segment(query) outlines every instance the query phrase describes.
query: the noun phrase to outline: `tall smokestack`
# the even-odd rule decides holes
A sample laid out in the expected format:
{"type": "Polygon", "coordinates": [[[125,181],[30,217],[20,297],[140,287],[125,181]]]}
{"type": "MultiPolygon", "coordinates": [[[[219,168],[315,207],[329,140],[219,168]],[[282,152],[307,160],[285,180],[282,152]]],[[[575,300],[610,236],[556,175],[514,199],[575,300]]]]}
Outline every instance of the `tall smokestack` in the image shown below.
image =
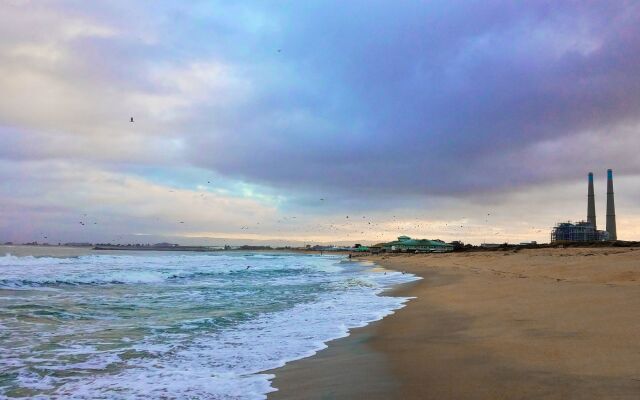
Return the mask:
{"type": "Polygon", "coordinates": [[[617,240],[614,199],[613,182],[612,170],[608,168],[607,173],[607,203],[606,226],[606,230],[609,234],[609,240],[617,240]]]}
{"type": "Polygon", "coordinates": [[[587,218],[587,222],[591,223],[595,229],[597,229],[596,224],[595,200],[594,192],[593,173],[589,171],[588,178],[588,201],[587,218]]]}

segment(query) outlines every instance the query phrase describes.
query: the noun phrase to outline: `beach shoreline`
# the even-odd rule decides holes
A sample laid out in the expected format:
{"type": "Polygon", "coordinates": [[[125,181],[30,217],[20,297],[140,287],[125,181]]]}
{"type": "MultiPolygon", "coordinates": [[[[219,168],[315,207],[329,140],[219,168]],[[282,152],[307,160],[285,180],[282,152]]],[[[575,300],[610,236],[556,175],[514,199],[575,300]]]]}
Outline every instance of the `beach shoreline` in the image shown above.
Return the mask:
{"type": "Polygon", "coordinates": [[[280,391],[269,394],[269,399],[320,398],[455,399],[523,399],[534,398],[557,399],[636,399],[640,394],[640,345],[636,338],[640,328],[640,248],[576,248],[417,255],[385,255],[358,257],[383,267],[420,275],[424,280],[399,287],[391,295],[414,297],[403,309],[363,328],[354,329],[349,337],[330,342],[329,348],[310,358],[293,362],[275,372],[273,384],[280,391]],[[372,390],[370,382],[384,382],[372,390]]]}
{"type": "MultiPolygon", "coordinates": [[[[85,248],[57,246],[3,246],[4,253],[3,266],[7,267],[3,290],[28,289],[22,293],[25,300],[17,299],[18,303],[36,307],[42,304],[55,308],[52,303],[34,295],[47,296],[48,292],[29,289],[52,285],[63,294],[78,288],[84,293],[96,289],[105,299],[113,293],[136,292],[136,285],[144,292],[156,290],[166,281],[172,281],[173,277],[178,276],[188,279],[192,276],[193,269],[183,271],[182,264],[199,268],[208,258],[206,254],[195,254],[185,257],[179,252],[172,254],[152,254],[153,266],[144,260],[147,254],[134,251],[113,253],[85,248]],[[196,257],[197,261],[188,263],[190,257],[196,257]],[[168,271],[169,264],[175,268],[168,271]],[[156,266],[162,267],[160,271],[156,271],[156,266]]],[[[273,368],[281,364],[283,360],[304,357],[325,347],[324,343],[346,335],[348,328],[368,324],[403,306],[404,300],[386,296],[376,299],[381,287],[388,287],[414,278],[396,273],[389,273],[370,262],[348,260],[344,257],[323,257],[303,256],[302,258],[276,257],[296,266],[305,264],[311,268],[318,267],[318,272],[311,273],[314,277],[326,268],[337,276],[330,279],[322,275],[317,279],[327,279],[331,286],[336,285],[336,292],[310,304],[320,305],[304,315],[309,308],[306,301],[300,302],[302,306],[282,321],[310,321],[303,323],[292,322],[293,330],[281,329],[280,334],[291,335],[293,345],[299,344],[291,352],[286,341],[272,347],[279,358],[271,358],[266,353],[265,364],[252,363],[246,366],[255,370],[273,368]],[[342,292],[348,294],[347,299],[340,300],[342,292]],[[338,318],[324,321],[335,314],[338,318]]],[[[359,345],[368,338],[352,337],[353,349],[365,356],[368,364],[380,366],[384,364],[367,352],[359,352],[359,345]]],[[[249,270],[243,266],[250,261],[257,268],[273,259],[262,255],[246,261],[237,253],[241,271],[249,270]]],[[[262,380],[263,387],[252,394],[266,393],[270,386],[264,373],[256,375],[256,382],[262,380]]],[[[110,340],[130,339],[115,331],[111,323],[108,328],[110,340]]],[[[378,380],[376,385],[371,385],[371,390],[377,393],[392,383],[378,380]]],[[[284,282],[284,290],[289,290],[290,281],[279,274],[275,278],[284,282]]],[[[187,315],[189,321],[198,321],[207,314],[187,315]]],[[[11,387],[19,392],[32,389],[17,383],[11,387]]],[[[270,347],[259,344],[255,348],[269,352],[270,347]]],[[[204,362],[203,369],[215,368],[215,364],[204,362]]],[[[12,329],[28,330],[31,326],[19,325],[12,329]]],[[[390,375],[379,368],[379,377],[390,375]]],[[[66,310],[68,301],[57,308],[66,310]]],[[[223,268],[222,275],[229,276],[238,274],[224,274],[227,269],[223,268]]],[[[156,304],[149,311],[161,308],[156,304]]],[[[60,325],[66,328],[70,325],[65,322],[60,325]]],[[[238,374],[238,380],[242,380],[244,375],[238,374]]],[[[158,380],[158,385],[164,384],[164,380],[158,380]]],[[[182,278],[179,286],[185,286],[182,278]]],[[[254,337],[246,343],[255,342],[254,337]]],[[[100,309],[107,303],[100,303],[100,309]]]]}
{"type": "MultiPolygon", "coordinates": [[[[268,399],[289,400],[302,399],[327,399],[360,398],[372,400],[386,400],[400,389],[400,385],[389,368],[384,354],[372,348],[371,343],[375,338],[375,333],[384,320],[405,308],[413,299],[409,298],[402,307],[379,320],[370,322],[366,326],[350,329],[347,336],[331,340],[325,343],[326,347],[312,356],[288,362],[285,366],[264,372],[273,375],[272,384],[276,391],[268,393],[268,399]]],[[[411,297],[404,295],[424,279],[419,279],[409,282],[399,283],[383,291],[380,296],[411,297]]],[[[380,268],[380,272],[387,270],[393,271],[365,257],[352,258],[353,263],[366,264],[373,268],[380,268]]]]}
{"type": "MultiPolygon", "coordinates": [[[[637,399],[640,394],[640,345],[636,338],[640,328],[640,248],[555,248],[437,254],[388,254],[356,256],[351,261],[370,263],[385,269],[405,272],[420,276],[422,280],[397,285],[381,295],[414,298],[392,314],[360,328],[351,329],[348,336],[327,342],[328,347],[313,356],[290,362],[283,367],[262,373],[275,374],[271,385],[278,390],[268,394],[268,399],[515,399],[541,398],[550,399],[637,399]]],[[[7,252],[17,256],[25,255],[64,257],[104,253],[85,248],[39,247],[24,246],[7,252]]]]}

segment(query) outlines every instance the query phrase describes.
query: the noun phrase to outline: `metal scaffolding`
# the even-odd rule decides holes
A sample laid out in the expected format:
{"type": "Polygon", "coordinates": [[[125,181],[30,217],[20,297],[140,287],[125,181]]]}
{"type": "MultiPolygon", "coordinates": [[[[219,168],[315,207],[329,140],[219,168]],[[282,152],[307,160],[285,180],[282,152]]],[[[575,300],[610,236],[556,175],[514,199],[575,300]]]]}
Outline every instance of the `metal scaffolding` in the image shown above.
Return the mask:
{"type": "Polygon", "coordinates": [[[599,241],[608,239],[608,234],[604,231],[598,231],[591,222],[584,221],[580,221],[576,223],[568,222],[563,222],[556,225],[551,232],[551,242],[564,241],[599,241]]]}

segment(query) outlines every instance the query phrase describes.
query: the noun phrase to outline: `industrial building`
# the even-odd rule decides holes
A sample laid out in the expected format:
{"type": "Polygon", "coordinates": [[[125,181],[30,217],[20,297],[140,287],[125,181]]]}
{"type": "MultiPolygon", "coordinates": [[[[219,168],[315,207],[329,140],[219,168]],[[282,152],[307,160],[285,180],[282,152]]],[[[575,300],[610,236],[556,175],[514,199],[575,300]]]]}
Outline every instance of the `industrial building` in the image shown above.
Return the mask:
{"type": "Polygon", "coordinates": [[[551,233],[551,242],[568,241],[596,241],[617,240],[613,185],[613,178],[612,169],[607,170],[607,200],[606,231],[597,230],[597,224],[595,208],[595,199],[593,177],[593,173],[588,173],[588,191],[587,220],[575,223],[569,222],[558,223],[553,229],[551,233]]]}
{"type": "Polygon", "coordinates": [[[397,241],[393,241],[382,245],[383,250],[389,252],[399,251],[400,252],[450,252],[454,250],[454,246],[446,243],[440,240],[416,239],[413,239],[407,236],[400,236],[397,241]]]}
{"type": "Polygon", "coordinates": [[[554,228],[551,234],[551,242],[562,241],[599,241],[608,240],[609,236],[608,232],[594,229],[593,224],[587,221],[581,221],[576,223],[568,222],[559,223],[554,228]]]}

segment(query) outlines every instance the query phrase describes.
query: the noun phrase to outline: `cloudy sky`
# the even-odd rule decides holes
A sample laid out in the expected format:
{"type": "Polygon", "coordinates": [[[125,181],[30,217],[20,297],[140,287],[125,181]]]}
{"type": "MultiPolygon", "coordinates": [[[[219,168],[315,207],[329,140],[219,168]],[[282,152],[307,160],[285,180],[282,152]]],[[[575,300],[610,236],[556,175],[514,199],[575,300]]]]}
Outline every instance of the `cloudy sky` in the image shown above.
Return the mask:
{"type": "Polygon", "coordinates": [[[619,239],[640,238],[640,3],[633,1],[355,1],[104,1],[4,0],[0,10],[0,241],[32,241],[153,242],[165,239],[186,243],[250,242],[255,240],[317,242],[376,242],[404,235],[479,243],[529,240],[548,241],[550,227],[556,222],[586,218],[586,172],[595,172],[597,210],[600,223],[604,224],[606,168],[614,169],[619,239]]]}

